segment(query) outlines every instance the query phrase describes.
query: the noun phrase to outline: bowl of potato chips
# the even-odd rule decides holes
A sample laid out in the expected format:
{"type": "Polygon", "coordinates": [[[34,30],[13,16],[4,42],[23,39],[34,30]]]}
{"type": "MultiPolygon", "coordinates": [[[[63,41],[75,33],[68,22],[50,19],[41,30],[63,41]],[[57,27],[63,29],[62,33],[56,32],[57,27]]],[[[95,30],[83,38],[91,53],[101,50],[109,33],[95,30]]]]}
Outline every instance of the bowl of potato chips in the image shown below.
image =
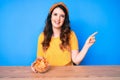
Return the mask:
{"type": "Polygon", "coordinates": [[[39,73],[43,73],[48,71],[50,68],[48,61],[43,57],[41,57],[37,58],[32,64],[31,67],[32,71],[39,73]]]}

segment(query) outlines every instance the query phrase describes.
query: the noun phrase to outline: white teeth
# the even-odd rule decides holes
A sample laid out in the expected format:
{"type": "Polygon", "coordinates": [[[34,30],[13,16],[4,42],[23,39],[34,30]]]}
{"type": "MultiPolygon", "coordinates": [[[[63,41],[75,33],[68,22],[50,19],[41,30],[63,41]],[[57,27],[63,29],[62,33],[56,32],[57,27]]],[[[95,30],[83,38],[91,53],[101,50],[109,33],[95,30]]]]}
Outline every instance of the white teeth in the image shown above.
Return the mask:
{"type": "Polygon", "coordinates": [[[59,24],[61,22],[55,21],[56,24],[59,24]]]}

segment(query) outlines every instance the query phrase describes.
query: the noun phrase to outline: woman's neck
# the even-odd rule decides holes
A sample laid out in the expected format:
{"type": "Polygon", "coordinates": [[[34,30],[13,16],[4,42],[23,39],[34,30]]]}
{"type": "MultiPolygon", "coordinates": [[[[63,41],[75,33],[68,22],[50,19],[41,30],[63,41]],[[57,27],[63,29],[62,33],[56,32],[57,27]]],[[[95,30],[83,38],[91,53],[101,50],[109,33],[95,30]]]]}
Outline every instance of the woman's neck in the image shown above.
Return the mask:
{"type": "Polygon", "coordinates": [[[60,35],[60,33],[61,29],[59,28],[60,29],[56,28],[58,29],[54,28],[53,29],[53,37],[59,37],[60,35]]]}

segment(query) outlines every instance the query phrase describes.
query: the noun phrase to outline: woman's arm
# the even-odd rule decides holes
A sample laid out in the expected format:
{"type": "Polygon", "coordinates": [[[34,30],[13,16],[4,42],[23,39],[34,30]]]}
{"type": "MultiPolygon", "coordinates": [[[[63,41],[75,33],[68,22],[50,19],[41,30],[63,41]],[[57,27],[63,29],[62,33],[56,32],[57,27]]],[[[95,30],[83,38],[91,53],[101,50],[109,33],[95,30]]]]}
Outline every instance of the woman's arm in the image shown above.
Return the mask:
{"type": "Polygon", "coordinates": [[[95,35],[98,33],[97,32],[93,33],[93,34],[89,36],[84,45],[81,51],[80,52],[77,50],[72,50],[72,61],[76,64],[78,65],[83,59],[85,56],[89,48],[94,44],[95,40],[95,35]]]}

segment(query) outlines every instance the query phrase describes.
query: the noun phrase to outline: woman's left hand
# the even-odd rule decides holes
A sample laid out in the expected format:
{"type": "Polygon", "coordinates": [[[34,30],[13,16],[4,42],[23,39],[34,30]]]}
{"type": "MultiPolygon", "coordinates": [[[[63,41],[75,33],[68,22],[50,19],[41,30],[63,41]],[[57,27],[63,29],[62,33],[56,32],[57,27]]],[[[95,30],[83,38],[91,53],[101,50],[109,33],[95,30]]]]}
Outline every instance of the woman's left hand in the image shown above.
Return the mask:
{"type": "Polygon", "coordinates": [[[96,40],[95,39],[95,35],[99,32],[95,32],[91,35],[90,35],[86,41],[85,46],[89,48],[90,47],[93,45],[96,40]]]}

